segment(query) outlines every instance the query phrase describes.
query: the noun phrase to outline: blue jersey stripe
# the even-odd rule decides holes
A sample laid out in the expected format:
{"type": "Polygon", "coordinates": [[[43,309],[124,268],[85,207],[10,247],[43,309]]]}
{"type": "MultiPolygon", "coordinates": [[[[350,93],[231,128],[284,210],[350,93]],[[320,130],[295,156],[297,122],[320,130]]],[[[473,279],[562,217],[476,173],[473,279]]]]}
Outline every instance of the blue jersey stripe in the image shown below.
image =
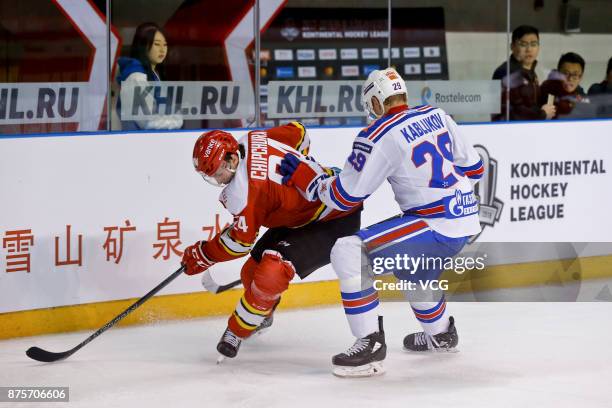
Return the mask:
{"type": "Polygon", "coordinates": [[[444,204],[444,203],[443,199],[441,199],[436,201],[420,206],[417,207],[413,207],[406,211],[415,211],[420,210],[427,209],[439,206],[444,204]]]}
{"type": "Polygon", "coordinates": [[[342,210],[346,211],[352,208],[350,207],[345,205],[338,200],[335,195],[333,189],[330,188],[329,191],[329,195],[333,202],[342,210]]]}
{"type": "Polygon", "coordinates": [[[477,163],[471,166],[455,166],[458,168],[462,171],[464,172],[474,170],[476,170],[483,166],[483,164],[482,160],[479,160],[477,163]]]}
{"type": "MultiPolygon", "coordinates": [[[[377,142],[386,134],[392,129],[398,125],[405,122],[407,120],[419,116],[428,114],[437,108],[433,107],[429,109],[421,112],[411,110],[407,112],[405,116],[391,124],[372,140],[373,144],[377,142]]],[[[368,132],[371,133],[373,132],[368,132]]]]}
{"type": "Polygon", "coordinates": [[[366,138],[377,129],[380,125],[382,123],[389,119],[389,116],[384,116],[378,119],[377,119],[366,128],[361,131],[358,135],[358,137],[366,137],[366,138]]]}
{"type": "Polygon", "coordinates": [[[343,186],[342,187],[340,176],[338,176],[335,180],[336,186],[341,196],[347,201],[353,202],[357,204],[369,197],[369,195],[363,196],[364,197],[353,196],[347,193],[343,186]]]}

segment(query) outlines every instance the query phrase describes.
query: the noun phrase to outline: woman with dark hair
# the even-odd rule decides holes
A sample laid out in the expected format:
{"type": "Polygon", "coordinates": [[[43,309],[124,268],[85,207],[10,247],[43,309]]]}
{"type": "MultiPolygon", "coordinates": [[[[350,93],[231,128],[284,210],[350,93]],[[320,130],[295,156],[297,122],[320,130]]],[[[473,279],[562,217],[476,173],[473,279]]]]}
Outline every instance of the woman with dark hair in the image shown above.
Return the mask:
{"type": "Polygon", "coordinates": [[[612,56],[608,61],[606,72],[606,76],[602,82],[591,85],[588,91],[588,96],[603,94],[612,94],[612,56]]]}
{"type": "MultiPolygon", "coordinates": [[[[138,25],[132,43],[129,57],[121,57],[118,62],[120,70],[117,80],[121,87],[130,87],[148,82],[161,81],[159,73],[160,66],[166,58],[168,48],[164,31],[157,24],[149,22],[138,25]]],[[[122,130],[151,129],[177,129],[182,127],[183,121],[179,115],[166,115],[158,114],[146,120],[128,121],[122,121],[122,130]]],[[[149,92],[144,99],[150,112],[154,111],[156,104],[160,102],[159,96],[149,92]]],[[[121,101],[119,100],[117,110],[121,117],[121,101]]]]}
{"type": "Polygon", "coordinates": [[[588,95],[592,103],[596,108],[597,116],[602,117],[612,117],[612,56],[608,61],[606,72],[606,75],[603,81],[599,83],[592,84],[588,91],[588,95]]]}

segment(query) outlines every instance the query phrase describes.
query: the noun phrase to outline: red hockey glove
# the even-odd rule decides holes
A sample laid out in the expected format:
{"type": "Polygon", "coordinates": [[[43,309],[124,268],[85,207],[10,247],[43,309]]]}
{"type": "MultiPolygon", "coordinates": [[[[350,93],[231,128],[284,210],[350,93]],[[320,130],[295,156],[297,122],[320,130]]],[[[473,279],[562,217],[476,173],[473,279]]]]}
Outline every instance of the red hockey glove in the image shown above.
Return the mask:
{"type": "Polygon", "coordinates": [[[203,252],[203,248],[207,241],[199,241],[194,244],[190,246],[185,249],[181,263],[186,266],[185,274],[189,275],[193,275],[201,273],[207,270],[211,266],[216,263],[205,256],[203,252]]]}
{"type": "Polygon", "coordinates": [[[284,156],[280,166],[280,172],[283,176],[282,183],[288,185],[293,185],[301,191],[309,201],[313,201],[319,198],[317,193],[318,183],[323,179],[329,177],[325,170],[310,158],[307,158],[308,163],[289,153],[284,156]]]}

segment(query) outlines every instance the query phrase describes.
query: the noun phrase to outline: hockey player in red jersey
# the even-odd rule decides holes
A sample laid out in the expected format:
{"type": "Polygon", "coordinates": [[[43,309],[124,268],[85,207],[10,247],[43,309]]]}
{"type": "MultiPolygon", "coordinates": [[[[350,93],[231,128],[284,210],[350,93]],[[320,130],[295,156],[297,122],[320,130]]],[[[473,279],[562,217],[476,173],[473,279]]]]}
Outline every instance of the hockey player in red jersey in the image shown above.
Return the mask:
{"type": "MultiPolygon", "coordinates": [[[[254,130],[237,142],[227,131],[215,130],[200,135],[194,146],[193,160],[196,171],[209,183],[223,187],[219,200],[234,217],[233,224],[208,241],[199,241],[185,249],[183,260],[188,275],[202,273],[216,263],[232,260],[250,254],[241,271],[241,279],[245,290],[228,322],[228,326],[216,348],[223,356],[235,357],[242,341],[247,338],[259,327],[271,324],[273,311],[295,274],[303,279],[315,270],[329,263],[331,249],[338,238],[354,234],[360,227],[360,206],[353,211],[344,212],[333,209],[318,201],[308,201],[298,189],[282,184],[282,177],[279,172],[281,159],[289,152],[302,158],[308,153],[310,143],[305,128],[298,121],[286,125],[264,130],[254,130]],[[254,245],[261,226],[270,228],[254,245]]],[[[326,177],[333,172],[310,160],[305,160],[326,177]]]]}

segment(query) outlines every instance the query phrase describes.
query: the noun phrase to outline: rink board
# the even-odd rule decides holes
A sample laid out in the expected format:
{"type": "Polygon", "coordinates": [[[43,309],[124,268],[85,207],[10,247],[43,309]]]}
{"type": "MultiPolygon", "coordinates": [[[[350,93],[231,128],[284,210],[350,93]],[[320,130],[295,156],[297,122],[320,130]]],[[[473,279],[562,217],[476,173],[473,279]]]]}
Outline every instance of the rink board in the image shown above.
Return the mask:
{"type": "MultiPolygon", "coordinates": [[[[31,330],[16,329],[51,313],[44,309],[79,305],[90,312],[77,314],[89,327],[98,325],[118,310],[108,302],[137,298],[148,291],[178,267],[181,249],[199,239],[206,239],[232,220],[217,200],[220,191],[204,183],[193,170],[191,159],[192,145],[200,132],[160,132],[154,133],[68,135],[0,139],[0,179],[3,191],[0,231],[4,242],[0,250],[0,319],[3,337],[36,334],[31,330]],[[119,258],[120,232],[124,228],[122,252],[119,258]],[[29,270],[7,271],[24,267],[29,255],[29,270]],[[107,308],[114,310],[105,314],[96,310],[107,308]],[[15,236],[21,237],[17,248],[15,236]]],[[[463,132],[485,158],[486,174],[479,193],[486,208],[485,227],[478,241],[517,242],[610,242],[612,219],[600,211],[612,200],[610,166],[612,159],[612,121],[490,124],[460,126],[463,132]],[[545,175],[539,165],[539,175],[528,169],[540,162],[569,162],[570,169],[578,162],[586,163],[580,174],[545,175]],[[562,209],[562,214],[539,220],[523,219],[519,216],[540,205],[562,209]],[[551,197],[524,197],[516,191],[538,192],[546,189],[557,194],[551,197]]],[[[194,303],[189,311],[167,312],[174,318],[224,313],[233,307],[235,294],[222,298],[201,292],[199,277],[182,276],[160,294],[187,296],[176,304],[194,303]]],[[[309,129],[312,141],[312,154],[321,162],[342,167],[357,129],[351,128],[309,129]]],[[[364,226],[395,214],[399,211],[386,184],[367,201],[362,219],[364,226]]],[[[329,303],[338,300],[336,285],[326,282],[334,277],[332,270],[326,266],[309,278],[309,282],[324,281],[305,286],[303,290],[315,292],[329,303]]],[[[513,264],[556,259],[560,255],[525,251],[505,254],[500,264],[513,264]]],[[[241,260],[215,266],[213,273],[217,281],[228,282],[238,278],[241,260]]],[[[611,249],[605,244],[580,255],[594,257],[601,266],[595,277],[612,275],[606,266],[611,249]]],[[[502,269],[489,278],[488,288],[514,284],[518,265],[514,265],[505,277],[502,269]]],[[[545,268],[532,268],[527,281],[545,282],[551,274],[545,268]]],[[[286,304],[297,307],[323,303],[303,295],[298,302],[286,304]]],[[[234,131],[238,138],[247,131],[234,131]]],[[[146,315],[134,320],[146,321],[146,315]]]]}
{"type": "MultiPolygon", "coordinates": [[[[548,261],[494,266],[478,274],[462,277],[447,273],[440,278],[450,281],[447,297],[451,302],[456,299],[462,301],[568,301],[568,289],[572,301],[590,301],[597,300],[612,301],[612,297],[598,299],[601,289],[581,291],[580,281],[597,282],[611,276],[609,266],[612,262],[612,256],[579,258],[581,269],[580,280],[576,279],[574,263],[568,267],[563,261],[548,261]],[[527,297],[483,298],[478,294],[501,288],[509,289],[520,288],[535,288],[527,297]],[[545,297],[537,291],[542,289],[545,297]],[[473,295],[466,298],[460,295],[473,295]]],[[[135,302],[136,298],[6,313],[0,314],[0,339],[84,330],[96,330],[135,302]]],[[[203,292],[156,296],[125,318],[119,325],[148,324],[168,320],[178,320],[209,316],[230,315],[243,292],[239,288],[216,295],[203,292]]],[[[341,303],[338,280],[329,280],[291,285],[283,295],[279,310],[320,306],[341,303]]],[[[385,301],[400,300],[401,293],[387,292],[380,296],[385,301]]],[[[610,286],[604,281],[601,285],[610,294],[610,286]]],[[[385,281],[392,281],[393,277],[389,276],[385,281]]]]}

